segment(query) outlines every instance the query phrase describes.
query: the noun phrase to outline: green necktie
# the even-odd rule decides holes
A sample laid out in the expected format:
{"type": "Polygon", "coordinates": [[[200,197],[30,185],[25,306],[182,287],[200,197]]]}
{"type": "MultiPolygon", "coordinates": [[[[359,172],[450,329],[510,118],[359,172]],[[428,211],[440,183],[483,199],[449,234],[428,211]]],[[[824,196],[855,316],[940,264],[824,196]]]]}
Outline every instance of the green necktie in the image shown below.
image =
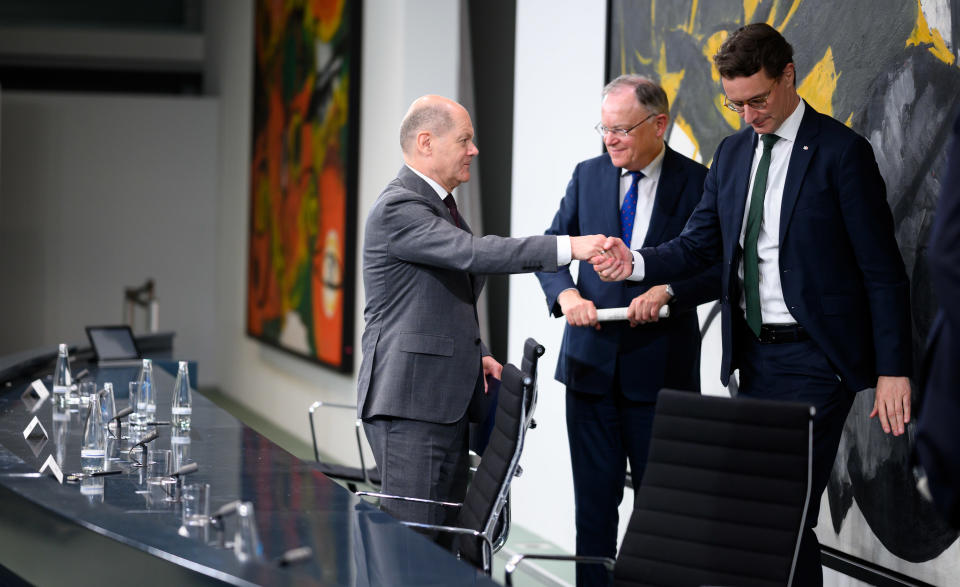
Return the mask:
{"type": "Polygon", "coordinates": [[[779,137],[773,134],[765,134],[760,137],[763,143],[763,150],[755,176],[749,212],[747,218],[743,249],[743,255],[744,287],[747,325],[759,337],[762,320],[760,305],[759,282],[759,261],[757,245],[763,217],[763,207],[772,149],[779,137]]]}

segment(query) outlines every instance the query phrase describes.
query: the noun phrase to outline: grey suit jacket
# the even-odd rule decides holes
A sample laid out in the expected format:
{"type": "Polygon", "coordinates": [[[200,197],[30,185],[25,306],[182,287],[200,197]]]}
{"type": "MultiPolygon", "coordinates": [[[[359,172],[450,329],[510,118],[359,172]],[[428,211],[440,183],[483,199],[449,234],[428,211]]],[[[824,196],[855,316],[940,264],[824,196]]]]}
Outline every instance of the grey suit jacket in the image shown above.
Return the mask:
{"type": "Polygon", "coordinates": [[[475,304],[484,283],[484,274],[557,271],[556,236],[536,236],[519,239],[494,236],[476,237],[466,225],[458,229],[445,205],[429,185],[405,165],[379,196],[366,221],[362,265],[366,302],[364,311],[365,327],[361,341],[362,359],[358,380],[358,415],[362,417],[387,416],[449,424],[463,417],[477,388],[482,354],[487,354],[480,337],[475,304]]]}

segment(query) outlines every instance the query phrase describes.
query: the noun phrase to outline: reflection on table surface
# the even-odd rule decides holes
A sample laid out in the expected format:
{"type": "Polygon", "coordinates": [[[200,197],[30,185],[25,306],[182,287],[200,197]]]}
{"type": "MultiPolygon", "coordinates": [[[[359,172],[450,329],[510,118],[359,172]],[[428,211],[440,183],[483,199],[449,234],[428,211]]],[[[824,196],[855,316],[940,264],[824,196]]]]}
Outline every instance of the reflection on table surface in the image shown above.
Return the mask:
{"type": "MultiPolygon", "coordinates": [[[[52,475],[35,474],[51,454],[66,476],[81,473],[80,448],[87,408],[84,404],[59,407],[52,397],[40,402],[29,391],[30,381],[17,382],[0,393],[0,520],[26,516],[27,527],[18,530],[26,550],[33,532],[44,552],[36,557],[38,566],[57,559],[104,570],[110,566],[110,556],[154,566],[159,558],[175,573],[186,573],[191,577],[237,584],[425,585],[494,584],[464,563],[361,500],[317,471],[312,463],[301,461],[244,425],[197,392],[193,396],[192,428],[179,434],[168,425],[176,362],[156,361],[154,371],[159,425],[138,429],[123,425],[119,439],[111,426],[107,443],[106,476],[69,477],[61,486],[52,475]],[[182,483],[209,483],[209,511],[213,513],[232,502],[250,502],[262,556],[241,563],[231,547],[238,523],[236,514],[226,516],[216,524],[184,525],[178,485],[168,474],[194,462],[199,470],[184,477],[182,483]],[[78,554],[78,541],[107,537],[110,550],[95,558],[78,554]],[[292,566],[280,566],[277,561],[289,550],[307,546],[313,556],[292,566]],[[143,447],[132,448],[154,429],[158,438],[143,447]],[[23,433],[35,416],[40,425],[30,436],[23,433]],[[53,528],[54,538],[65,536],[61,542],[38,529],[53,528]]],[[[137,368],[88,369],[99,390],[107,380],[113,383],[117,411],[128,405],[128,382],[136,378],[137,368]]],[[[28,564],[0,551],[0,563],[16,572],[28,564]]],[[[43,568],[36,577],[57,578],[57,568],[43,568]]],[[[64,577],[83,571],[73,568],[61,571],[64,577]]]]}

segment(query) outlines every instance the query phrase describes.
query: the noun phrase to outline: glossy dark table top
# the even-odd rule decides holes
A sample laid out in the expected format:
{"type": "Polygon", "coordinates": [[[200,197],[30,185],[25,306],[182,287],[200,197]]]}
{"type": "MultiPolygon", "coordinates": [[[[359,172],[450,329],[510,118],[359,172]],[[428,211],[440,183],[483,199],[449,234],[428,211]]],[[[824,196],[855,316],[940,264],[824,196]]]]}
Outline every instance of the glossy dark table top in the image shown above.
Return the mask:
{"type": "MultiPolygon", "coordinates": [[[[57,409],[52,399],[31,408],[20,396],[30,384],[25,379],[0,390],[0,542],[0,563],[34,582],[102,583],[112,577],[128,581],[143,572],[146,584],[156,584],[167,573],[180,584],[216,582],[268,585],[436,585],[495,584],[469,566],[325,477],[309,462],[298,460],[194,391],[192,427],[188,435],[174,435],[170,426],[157,426],[160,436],[150,446],[170,450],[179,464],[196,462],[200,468],[187,481],[210,483],[210,512],[234,500],[252,501],[264,558],[241,563],[231,550],[217,547],[213,529],[181,528],[181,506],[149,491],[145,474],[125,461],[130,441],[110,441],[108,468],[120,468],[123,473],[74,484],[59,484],[53,476],[35,474],[51,453],[66,473],[80,472],[80,445],[86,409],[57,409]],[[314,557],[297,565],[282,567],[275,562],[285,551],[309,545],[314,557]],[[36,415],[50,437],[43,446],[26,442],[22,431],[36,415]]],[[[176,363],[155,362],[154,373],[158,399],[157,420],[168,422],[176,363]]],[[[137,368],[91,369],[91,379],[114,382],[118,410],[127,405],[127,383],[136,376],[137,368]]],[[[235,520],[226,520],[226,538],[231,541],[235,520]]]]}

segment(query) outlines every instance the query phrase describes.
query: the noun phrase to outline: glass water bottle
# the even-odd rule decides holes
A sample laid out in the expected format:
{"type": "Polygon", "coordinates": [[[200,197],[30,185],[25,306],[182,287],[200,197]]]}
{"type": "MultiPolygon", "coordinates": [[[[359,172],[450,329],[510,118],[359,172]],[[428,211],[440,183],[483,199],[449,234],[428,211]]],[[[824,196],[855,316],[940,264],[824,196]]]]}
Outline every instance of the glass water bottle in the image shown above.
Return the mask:
{"type": "Polygon", "coordinates": [[[91,399],[89,409],[84,428],[81,450],[81,468],[83,472],[88,473],[103,471],[106,454],[106,434],[101,410],[99,394],[94,394],[91,399]]]}
{"type": "Polygon", "coordinates": [[[174,388],[171,412],[172,418],[172,424],[175,430],[185,431],[190,429],[191,424],[192,398],[189,379],[189,374],[188,363],[185,361],[180,361],[178,365],[178,372],[174,388]]]}
{"type": "Polygon", "coordinates": [[[52,390],[57,404],[62,406],[65,405],[73,382],[70,370],[68,350],[67,344],[60,343],[58,349],[58,354],[56,362],[52,385],[52,390]]]}

